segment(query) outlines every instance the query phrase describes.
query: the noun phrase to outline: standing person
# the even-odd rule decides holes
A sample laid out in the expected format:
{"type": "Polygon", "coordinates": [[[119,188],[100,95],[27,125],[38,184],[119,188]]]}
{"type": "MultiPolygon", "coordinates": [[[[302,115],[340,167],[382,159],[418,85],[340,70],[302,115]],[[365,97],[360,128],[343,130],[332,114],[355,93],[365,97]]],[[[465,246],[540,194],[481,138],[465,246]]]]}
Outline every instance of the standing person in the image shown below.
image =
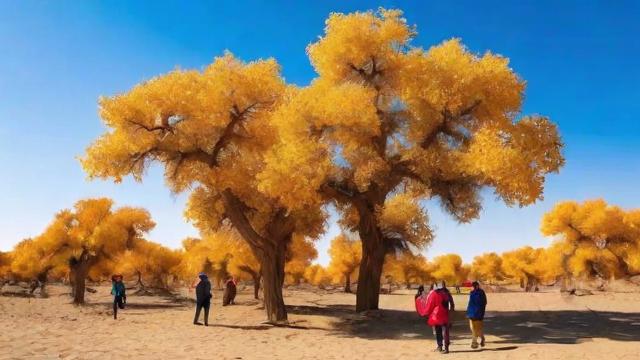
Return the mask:
{"type": "Polygon", "coordinates": [[[126,302],[126,293],[125,286],[123,282],[123,276],[118,274],[112,276],[112,285],[111,294],[114,295],[113,308],[113,313],[114,319],[117,319],[117,312],[118,308],[124,309],[126,302]]]}
{"type": "Polygon", "coordinates": [[[231,305],[235,304],[235,299],[237,291],[237,285],[235,280],[233,277],[229,277],[225,283],[225,288],[223,296],[223,306],[231,305]]]}
{"type": "Polygon", "coordinates": [[[194,320],[194,325],[203,325],[203,324],[198,321],[201,310],[204,308],[204,322],[204,326],[208,326],[208,318],[212,295],[211,292],[211,284],[206,274],[201,272],[198,276],[200,280],[196,287],[196,310],[194,320]]]}
{"type": "Polygon", "coordinates": [[[446,290],[443,283],[439,283],[435,285],[435,290],[430,293],[427,298],[426,313],[428,317],[428,324],[434,327],[436,336],[437,347],[435,351],[445,353],[449,352],[450,337],[449,322],[449,306],[451,297],[446,290]]]}
{"type": "Polygon", "coordinates": [[[467,316],[469,319],[470,328],[472,333],[472,339],[471,348],[475,349],[478,348],[478,344],[477,339],[480,338],[480,346],[485,347],[485,340],[483,326],[483,320],[487,303],[486,295],[483,289],[481,289],[478,281],[474,281],[472,284],[472,291],[470,292],[467,310],[467,316]]]}

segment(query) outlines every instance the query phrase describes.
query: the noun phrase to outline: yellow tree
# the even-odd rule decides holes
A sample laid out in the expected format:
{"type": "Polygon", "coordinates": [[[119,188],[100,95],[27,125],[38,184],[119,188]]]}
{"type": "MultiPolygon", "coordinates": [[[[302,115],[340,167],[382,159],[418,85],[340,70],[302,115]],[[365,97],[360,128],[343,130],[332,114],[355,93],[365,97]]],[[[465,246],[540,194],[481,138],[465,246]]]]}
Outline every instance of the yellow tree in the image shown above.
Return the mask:
{"type": "Polygon", "coordinates": [[[409,46],[416,30],[405,22],[399,10],[381,10],[348,14],[334,13],[327,19],[324,36],[308,47],[307,52],[318,76],[310,86],[290,92],[275,115],[280,142],[269,154],[261,188],[289,207],[327,200],[336,202],[351,230],[358,231],[362,242],[363,256],[359,273],[356,309],[360,311],[378,308],[380,281],[385,253],[408,242],[421,249],[430,240],[427,217],[417,205],[420,200],[435,199],[458,221],[467,222],[479,216],[481,207],[479,190],[489,187],[509,205],[525,206],[541,198],[546,174],[557,171],[562,165],[561,142],[555,125],[546,118],[538,116],[522,116],[521,111],[525,82],[512,71],[506,58],[490,53],[479,56],[469,52],[456,38],[426,50],[409,46]],[[394,208],[414,207],[414,211],[394,213],[394,208]],[[291,184],[282,192],[281,183],[291,184]]]}
{"type": "Polygon", "coordinates": [[[467,279],[470,269],[464,265],[461,257],[456,254],[445,254],[434,258],[431,265],[431,276],[436,280],[444,280],[449,284],[454,285],[458,285],[467,279]]]}
{"type": "Polygon", "coordinates": [[[170,278],[177,273],[177,268],[181,261],[181,256],[180,252],[170,249],[154,242],[143,240],[134,245],[134,247],[127,251],[119,262],[116,272],[134,275],[137,279],[136,285],[143,289],[149,286],[168,290],[170,286],[170,278]]]}
{"type": "Polygon", "coordinates": [[[329,250],[330,259],[330,263],[328,267],[328,272],[339,282],[344,280],[344,291],[351,294],[351,284],[352,276],[357,275],[357,270],[360,264],[362,253],[362,249],[361,245],[357,239],[353,239],[344,234],[340,234],[334,238],[331,242],[329,250]]]}
{"type": "Polygon", "coordinates": [[[298,235],[294,235],[292,242],[288,250],[285,267],[285,273],[288,279],[288,284],[299,284],[301,279],[303,279],[305,270],[310,266],[312,261],[317,258],[317,251],[311,241],[303,236],[298,235]]]}
{"type": "Polygon", "coordinates": [[[569,201],[559,203],[549,212],[542,219],[541,231],[545,236],[555,236],[558,240],[550,249],[561,256],[562,269],[565,275],[564,287],[571,276],[586,278],[599,277],[603,279],[640,274],[640,223],[640,210],[626,211],[616,206],[609,205],[601,199],[580,203],[569,201]]]}
{"type": "Polygon", "coordinates": [[[230,229],[226,228],[215,232],[205,234],[202,239],[197,239],[189,238],[182,242],[184,250],[180,267],[182,275],[186,279],[191,279],[196,277],[198,273],[203,272],[208,274],[219,287],[221,287],[223,280],[229,276],[228,267],[232,256],[231,251],[235,243],[234,239],[235,233],[230,229]]]}
{"type": "MultiPolygon", "coordinates": [[[[137,242],[142,240],[142,236],[153,228],[155,224],[146,210],[140,208],[124,207],[114,209],[112,200],[105,198],[96,198],[77,201],[73,208],[60,211],[42,234],[35,238],[31,244],[24,244],[31,249],[27,251],[18,250],[16,253],[25,252],[33,261],[25,267],[33,267],[34,271],[42,271],[56,267],[67,265],[70,278],[73,288],[74,303],[79,304],[84,303],[85,281],[93,267],[101,261],[118,257],[127,249],[132,248],[137,242]]],[[[16,257],[18,267],[21,261],[16,257]]]]}
{"type": "Polygon", "coordinates": [[[310,284],[318,287],[323,289],[331,283],[331,277],[327,270],[322,266],[318,264],[313,264],[306,269],[304,273],[304,278],[306,282],[310,284]]]}
{"type": "MultiPolygon", "coordinates": [[[[265,309],[271,322],[287,320],[282,293],[286,252],[294,232],[315,237],[321,230],[325,215],[319,206],[311,204],[289,209],[261,190],[261,179],[257,176],[264,166],[264,156],[279,138],[272,124],[272,112],[280,103],[287,91],[277,63],[272,59],[244,63],[228,54],[217,59],[202,72],[177,70],[138,85],[124,94],[100,100],[100,115],[110,130],[102,136],[88,149],[85,157],[80,162],[91,177],[114,178],[117,182],[129,174],[140,181],[149,163],[158,162],[164,166],[166,182],[174,192],[192,191],[186,215],[205,233],[215,231],[229,221],[250,247],[256,258],[260,261],[264,284],[265,309]]],[[[279,184],[282,191],[292,184],[284,182],[279,184]]]]}
{"type": "Polygon", "coordinates": [[[475,257],[471,265],[471,274],[478,280],[493,282],[500,280],[502,280],[503,276],[501,272],[502,260],[500,256],[492,251],[475,257]]]}
{"type": "Polygon", "coordinates": [[[502,271],[508,279],[512,279],[519,282],[521,288],[528,292],[537,285],[544,274],[544,269],[538,266],[540,260],[544,255],[544,249],[540,248],[533,248],[529,246],[524,247],[509,251],[502,254],[502,271]]]}
{"type": "Polygon", "coordinates": [[[411,284],[422,284],[430,282],[432,279],[430,272],[432,270],[424,256],[420,254],[416,255],[409,251],[402,251],[396,254],[390,254],[386,260],[383,270],[383,273],[391,277],[394,281],[405,285],[407,289],[411,289],[411,284]]]}

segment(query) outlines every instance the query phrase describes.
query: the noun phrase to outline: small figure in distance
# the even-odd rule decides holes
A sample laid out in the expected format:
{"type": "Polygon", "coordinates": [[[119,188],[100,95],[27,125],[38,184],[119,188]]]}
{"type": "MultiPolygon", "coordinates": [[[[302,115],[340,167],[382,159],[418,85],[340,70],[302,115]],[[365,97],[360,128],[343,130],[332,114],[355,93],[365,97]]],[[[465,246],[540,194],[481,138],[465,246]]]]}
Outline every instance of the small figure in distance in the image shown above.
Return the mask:
{"type": "Polygon", "coordinates": [[[208,318],[212,295],[211,292],[211,284],[206,274],[202,272],[198,275],[199,281],[196,287],[196,310],[194,320],[194,325],[203,325],[203,324],[198,321],[201,310],[204,309],[204,322],[204,326],[208,326],[208,318]]]}
{"type": "Polygon", "coordinates": [[[126,295],[125,286],[123,282],[123,275],[117,274],[112,276],[112,286],[111,293],[114,297],[113,304],[113,313],[114,319],[117,319],[117,314],[118,308],[124,309],[126,302],[126,295]]]}
{"type": "Polygon", "coordinates": [[[485,338],[483,328],[483,320],[487,303],[486,295],[483,289],[481,289],[478,281],[474,281],[472,284],[472,291],[470,292],[467,310],[467,316],[469,319],[470,327],[472,334],[472,339],[471,348],[475,349],[478,348],[477,338],[481,339],[479,345],[484,348],[485,344],[485,338]]]}
{"type": "Polygon", "coordinates": [[[223,298],[223,306],[232,305],[234,304],[235,298],[237,291],[237,285],[234,278],[233,277],[229,277],[225,283],[225,288],[223,298]]]}

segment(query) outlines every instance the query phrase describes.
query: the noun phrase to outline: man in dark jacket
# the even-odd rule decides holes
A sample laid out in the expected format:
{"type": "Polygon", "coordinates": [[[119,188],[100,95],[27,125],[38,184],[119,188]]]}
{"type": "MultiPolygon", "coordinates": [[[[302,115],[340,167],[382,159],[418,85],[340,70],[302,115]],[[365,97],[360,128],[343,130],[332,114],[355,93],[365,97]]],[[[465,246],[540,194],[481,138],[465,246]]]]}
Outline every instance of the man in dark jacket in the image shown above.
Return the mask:
{"type": "Polygon", "coordinates": [[[479,282],[475,281],[472,284],[473,289],[470,294],[467,310],[467,316],[470,321],[470,327],[472,334],[472,342],[471,347],[475,350],[478,346],[477,338],[480,338],[480,346],[484,347],[485,343],[485,340],[483,328],[483,320],[487,303],[486,293],[480,288],[479,282]]]}
{"type": "Polygon", "coordinates": [[[200,272],[199,277],[200,280],[196,287],[196,309],[194,321],[194,325],[203,325],[198,321],[201,310],[204,308],[204,325],[208,327],[208,318],[212,295],[211,292],[211,284],[206,274],[200,272]]]}

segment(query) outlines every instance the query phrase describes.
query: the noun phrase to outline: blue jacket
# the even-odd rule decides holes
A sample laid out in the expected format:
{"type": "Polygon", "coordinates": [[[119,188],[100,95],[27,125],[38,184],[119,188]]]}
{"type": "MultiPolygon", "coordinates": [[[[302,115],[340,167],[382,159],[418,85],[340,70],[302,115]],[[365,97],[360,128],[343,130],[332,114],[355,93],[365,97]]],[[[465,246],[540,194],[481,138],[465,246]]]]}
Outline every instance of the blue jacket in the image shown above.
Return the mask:
{"type": "Polygon", "coordinates": [[[486,293],[481,289],[471,291],[467,308],[467,318],[474,320],[483,320],[487,303],[486,293]]]}
{"type": "Polygon", "coordinates": [[[114,282],[113,281],[112,286],[111,294],[115,296],[119,296],[123,297],[126,296],[125,291],[125,287],[124,283],[120,282],[114,282]]]}

